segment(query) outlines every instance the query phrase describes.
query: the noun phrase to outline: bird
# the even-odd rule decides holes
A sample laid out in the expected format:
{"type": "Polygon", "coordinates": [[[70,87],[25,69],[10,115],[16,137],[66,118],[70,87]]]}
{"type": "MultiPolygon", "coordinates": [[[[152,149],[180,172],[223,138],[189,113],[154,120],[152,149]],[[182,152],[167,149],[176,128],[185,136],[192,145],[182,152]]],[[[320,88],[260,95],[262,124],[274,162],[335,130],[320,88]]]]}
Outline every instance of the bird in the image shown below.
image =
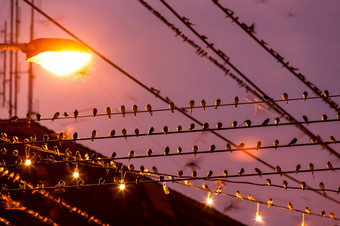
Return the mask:
{"type": "Polygon", "coordinates": [[[94,119],[95,118],[97,114],[98,111],[97,108],[93,108],[93,112],[92,110],[93,114],[94,119]]]}
{"type": "Polygon", "coordinates": [[[136,117],[138,109],[137,105],[133,105],[132,108],[132,112],[134,113],[134,117],[136,117]]]}
{"type": "Polygon", "coordinates": [[[134,128],[136,129],[134,131],[136,136],[138,137],[140,132],[138,128],[134,128]]]}
{"type": "Polygon", "coordinates": [[[303,180],[300,184],[300,185],[303,191],[304,189],[305,191],[306,185],[306,184],[303,180]]]}
{"type": "Polygon", "coordinates": [[[169,105],[169,107],[172,113],[174,113],[175,108],[175,104],[172,102],[170,102],[169,105]]]}
{"type": "Polygon", "coordinates": [[[154,127],[150,127],[147,133],[147,135],[151,135],[153,133],[154,129],[154,127]]]}
{"type": "Polygon", "coordinates": [[[231,154],[232,152],[232,150],[231,145],[232,144],[228,143],[226,145],[226,150],[230,151],[231,154]]]}
{"type": "Polygon", "coordinates": [[[221,129],[223,126],[224,125],[220,122],[219,121],[216,125],[217,130],[218,129],[221,129]]]}
{"type": "Polygon", "coordinates": [[[171,149],[167,146],[168,147],[165,147],[164,151],[164,155],[167,156],[169,154],[170,150],[171,149]]]}
{"type": "Polygon", "coordinates": [[[91,134],[91,140],[93,141],[95,138],[97,134],[97,131],[95,130],[93,130],[91,134]]]}
{"type": "Polygon", "coordinates": [[[43,137],[43,142],[47,142],[49,140],[49,136],[46,134],[44,134],[43,137]]]}
{"type": "Polygon", "coordinates": [[[301,116],[303,117],[303,120],[308,126],[309,122],[308,117],[305,115],[301,116]]]}
{"type": "Polygon", "coordinates": [[[135,153],[132,149],[128,154],[128,158],[129,156],[128,160],[130,161],[130,159],[134,157],[135,153]]]}
{"type": "Polygon", "coordinates": [[[323,211],[319,214],[323,217],[325,217],[325,211],[323,211]]]}
{"type": "Polygon", "coordinates": [[[259,150],[260,149],[262,144],[261,141],[258,141],[256,145],[256,150],[259,150]]]}
{"type": "Polygon", "coordinates": [[[337,115],[337,119],[340,120],[340,112],[338,112],[337,115]]]}
{"type": "Polygon", "coordinates": [[[308,92],[306,91],[304,91],[303,94],[303,100],[306,100],[308,96],[308,92]]]}
{"type": "Polygon", "coordinates": [[[189,125],[189,131],[192,132],[195,127],[195,123],[194,125],[193,123],[189,125]]]}
{"type": "Polygon", "coordinates": [[[326,114],[323,114],[321,118],[323,122],[324,120],[324,122],[327,121],[328,118],[326,114]]]}
{"type": "Polygon", "coordinates": [[[152,117],[152,108],[150,104],[147,104],[145,108],[147,112],[148,111],[152,117]]]}
{"type": "Polygon", "coordinates": [[[181,154],[182,150],[182,148],[180,147],[177,148],[177,153],[180,154],[181,154]]]}
{"type": "Polygon", "coordinates": [[[211,153],[212,152],[215,151],[216,147],[214,144],[212,144],[209,149],[211,153]]]}
{"type": "Polygon", "coordinates": [[[274,146],[274,148],[276,151],[279,144],[279,140],[277,139],[273,142],[274,146]]]}
{"type": "Polygon", "coordinates": [[[154,166],[153,165],[152,170],[155,174],[159,174],[158,170],[156,166],[154,166]]]}
{"type": "Polygon", "coordinates": [[[195,103],[194,100],[191,100],[189,103],[190,112],[191,114],[194,107],[195,103]]]}
{"type": "Polygon", "coordinates": [[[182,177],[184,173],[182,172],[184,171],[180,170],[177,172],[177,176],[180,177],[182,177]]]}
{"type": "Polygon", "coordinates": [[[215,106],[214,107],[215,111],[216,111],[218,107],[221,103],[221,100],[219,99],[218,98],[215,102],[215,106]]]}
{"type": "Polygon", "coordinates": [[[268,119],[265,119],[261,125],[263,126],[267,126],[269,124],[270,120],[270,118],[266,118],[268,119]]]}
{"type": "Polygon", "coordinates": [[[32,121],[32,117],[30,113],[28,112],[26,115],[26,121],[29,127],[30,127],[31,121],[32,121]]]}
{"type": "Polygon", "coordinates": [[[287,105],[288,103],[288,94],[287,93],[283,93],[282,95],[282,99],[286,102],[287,105]]]}
{"type": "Polygon", "coordinates": [[[305,212],[309,214],[313,213],[312,212],[309,207],[305,207],[305,212]]]}
{"type": "Polygon", "coordinates": [[[107,114],[109,119],[111,119],[111,112],[112,114],[111,109],[112,108],[108,107],[106,109],[106,114],[107,114]]]}
{"type": "Polygon", "coordinates": [[[295,145],[297,141],[297,138],[293,138],[288,145],[295,145]]]}
{"type": "Polygon", "coordinates": [[[243,200],[243,198],[239,191],[236,191],[235,195],[237,195],[235,196],[243,200]]]}
{"type": "Polygon", "coordinates": [[[147,156],[150,157],[151,156],[153,151],[151,150],[153,149],[148,149],[147,152],[147,156]]]}
{"type": "Polygon", "coordinates": [[[295,173],[296,175],[301,168],[301,165],[299,164],[297,164],[295,169],[295,173]]]}
{"type": "Polygon", "coordinates": [[[206,108],[206,102],[203,98],[200,103],[203,109],[204,112],[206,108]]]}
{"type": "Polygon", "coordinates": [[[78,110],[74,110],[74,116],[75,120],[76,120],[79,114],[79,111],[78,110]]]}
{"type": "Polygon", "coordinates": [[[276,127],[279,123],[280,121],[280,118],[278,117],[276,119],[275,117],[275,122],[274,123],[276,127]]]}
{"type": "Polygon", "coordinates": [[[123,118],[125,118],[126,110],[124,105],[120,105],[122,106],[119,108],[120,113],[122,114],[123,118]]]}
{"type": "Polygon", "coordinates": [[[169,129],[168,126],[164,126],[162,129],[162,131],[165,135],[168,134],[169,129]]]}
{"type": "Polygon", "coordinates": [[[251,125],[251,121],[248,119],[243,122],[244,123],[245,123],[247,127],[250,127],[251,125]]]}
{"type": "Polygon", "coordinates": [[[237,121],[233,121],[232,123],[232,127],[235,128],[237,125],[237,121]]]}
{"type": "Polygon", "coordinates": [[[238,146],[239,149],[245,148],[243,147],[245,146],[244,143],[240,143],[238,146]]]}
{"type": "Polygon", "coordinates": [[[235,109],[237,109],[239,101],[239,99],[237,95],[234,99],[234,103],[235,109]]]}
{"type": "Polygon", "coordinates": [[[335,140],[334,136],[330,136],[329,139],[331,142],[336,142],[336,138],[335,140]]]}
{"type": "Polygon", "coordinates": [[[127,135],[128,133],[126,129],[124,127],[122,130],[122,134],[125,138],[127,141],[127,135]]]}
{"type": "Polygon", "coordinates": [[[60,112],[56,112],[53,117],[52,120],[53,122],[54,120],[59,118],[60,112]]]}
{"type": "Polygon", "coordinates": [[[274,100],[273,99],[265,95],[264,94],[263,98],[265,102],[269,102],[274,100]]]}
{"type": "Polygon", "coordinates": [[[329,215],[332,219],[336,219],[336,217],[333,212],[330,212],[329,215]]]}
{"type": "Polygon", "coordinates": [[[285,180],[283,180],[282,184],[285,189],[287,189],[288,185],[288,182],[285,180]]]}
{"type": "Polygon", "coordinates": [[[209,129],[209,125],[206,121],[206,123],[204,123],[202,127],[203,131],[205,131],[209,129]]]}
{"type": "Polygon", "coordinates": [[[116,156],[116,152],[112,152],[111,156],[111,160],[114,160],[116,156]]]}
{"type": "Polygon", "coordinates": [[[261,177],[262,171],[260,169],[256,168],[255,167],[255,171],[258,175],[259,173],[260,178],[261,177]]]}
{"type": "Polygon", "coordinates": [[[135,169],[133,164],[129,164],[131,165],[128,165],[128,170],[130,171],[134,171],[134,169],[135,169]]]}
{"type": "Polygon", "coordinates": [[[288,202],[288,206],[287,204],[289,210],[293,210],[293,207],[291,202],[288,202]]]}
{"type": "Polygon", "coordinates": [[[239,176],[243,175],[245,171],[244,168],[241,168],[238,173],[239,176]]]}
{"type": "Polygon", "coordinates": [[[280,167],[281,166],[276,166],[275,168],[275,172],[279,173],[282,177],[282,171],[280,167]]]}
{"type": "Polygon", "coordinates": [[[176,129],[178,131],[176,132],[181,132],[182,130],[182,126],[180,125],[178,125],[176,129]]]}
{"type": "Polygon", "coordinates": [[[41,114],[37,113],[36,116],[37,120],[40,121],[41,119],[41,114]]]}
{"type": "Polygon", "coordinates": [[[213,175],[213,171],[211,169],[207,174],[207,178],[211,177],[213,175]]]}
{"type": "Polygon", "coordinates": [[[325,186],[323,182],[321,182],[320,181],[319,186],[322,191],[325,197],[326,194],[325,191],[325,186]]]}
{"type": "Polygon", "coordinates": [[[144,173],[144,166],[142,164],[140,167],[140,172],[143,173],[144,173]]]}
{"type": "Polygon", "coordinates": [[[267,203],[267,208],[268,208],[272,205],[273,201],[272,197],[271,199],[270,197],[267,203]]]}
{"type": "Polygon", "coordinates": [[[109,135],[111,136],[109,137],[114,137],[116,132],[115,132],[114,128],[113,130],[111,130],[109,135]]]}
{"type": "Polygon", "coordinates": [[[195,145],[195,146],[192,147],[193,153],[194,151],[194,155],[196,158],[196,155],[199,149],[199,147],[195,145]]]}
{"type": "Polygon", "coordinates": [[[327,167],[328,168],[334,171],[332,163],[329,161],[328,161],[326,165],[327,167]]]}
{"type": "Polygon", "coordinates": [[[226,177],[228,176],[228,171],[225,169],[223,172],[223,176],[226,177]]]}
{"type": "Polygon", "coordinates": [[[329,93],[328,90],[324,90],[323,93],[324,98],[328,99],[327,98],[329,97],[329,93]]]}
{"type": "Polygon", "coordinates": [[[267,185],[270,186],[271,186],[271,181],[268,177],[266,180],[267,185]]]}
{"type": "Polygon", "coordinates": [[[192,177],[195,178],[197,177],[197,173],[194,169],[192,172],[192,177]]]}
{"type": "Polygon", "coordinates": [[[313,172],[314,168],[314,164],[312,163],[310,163],[308,167],[308,168],[311,172],[314,179],[314,170],[313,172]]]}

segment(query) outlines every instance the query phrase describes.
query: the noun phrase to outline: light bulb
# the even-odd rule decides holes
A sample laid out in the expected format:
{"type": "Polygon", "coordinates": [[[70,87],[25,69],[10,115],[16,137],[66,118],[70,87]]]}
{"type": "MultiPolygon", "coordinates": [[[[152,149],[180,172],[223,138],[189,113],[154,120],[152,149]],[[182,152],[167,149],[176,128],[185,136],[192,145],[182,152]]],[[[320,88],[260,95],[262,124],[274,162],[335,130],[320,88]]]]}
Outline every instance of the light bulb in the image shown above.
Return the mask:
{"type": "Polygon", "coordinates": [[[26,159],[25,161],[25,165],[28,166],[32,165],[31,164],[31,160],[30,159],[26,159]]]}
{"type": "Polygon", "coordinates": [[[262,218],[259,212],[257,212],[256,215],[256,221],[261,222],[262,220],[262,218]]]}
{"type": "Polygon", "coordinates": [[[73,176],[73,177],[77,179],[78,177],[79,179],[79,170],[77,166],[76,167],[74,171],[73,176]]]}
{"type": "Polygon", "coordinates": [[[209,191],[206,201],[207,205],[211,206],[213,204],[213,200],[210,192],[209,191]]]}
{"type": "Polygon", "coordinates": [[[123,181],[122,181],[119,186],[120,191],[121,190],[125,190],[126,187],[123,181]]]}

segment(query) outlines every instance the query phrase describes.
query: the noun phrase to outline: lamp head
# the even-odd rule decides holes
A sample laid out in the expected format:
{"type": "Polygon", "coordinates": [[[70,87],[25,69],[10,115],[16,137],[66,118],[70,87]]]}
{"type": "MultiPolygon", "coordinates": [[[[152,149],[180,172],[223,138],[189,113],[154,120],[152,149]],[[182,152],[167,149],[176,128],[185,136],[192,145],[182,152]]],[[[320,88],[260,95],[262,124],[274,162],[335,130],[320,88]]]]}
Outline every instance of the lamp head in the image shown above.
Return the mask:
{"type": "Polygon", "coordinates": [[[41,38],[33,40],[29,43],[25,44],[23,48],[21,48],[24,53],[26,53],[26,60],[29,62],[33,62],[39,64],[46,69],[57,75],[65,75],[79,70],[91,59],[91,54],[87,48],[82,44],[72,40],[67,39],[47,38],[41,38]]]}

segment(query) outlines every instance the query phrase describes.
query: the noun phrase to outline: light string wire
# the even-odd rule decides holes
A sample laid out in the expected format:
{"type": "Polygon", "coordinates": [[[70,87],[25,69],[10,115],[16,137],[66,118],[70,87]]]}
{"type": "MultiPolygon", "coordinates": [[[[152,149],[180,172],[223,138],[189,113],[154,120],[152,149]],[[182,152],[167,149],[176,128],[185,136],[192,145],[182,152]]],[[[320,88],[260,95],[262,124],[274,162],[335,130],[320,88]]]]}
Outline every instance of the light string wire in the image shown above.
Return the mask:
{"type": "Polygon", "coordinates": [[[238,20],[239,16],[235,17],[233,11],[227,8],[225,8],[216,0],[211,0],[213,3],[227,15],[227,17],[231,18],[232,22],[234,22],[251,37],[261,46],[272,56],[276,59],[279,60],[277,61],[290,72],[312,91],[321,98],[328,104],[330,108],[332,108],[336,111],[340,110],[339,106],[335,102],[330,99],[330,97],[326,98],[323,95],[321,90],[314,84],[308,81],[305,76],[301,73],[299,73],[295,72],[299,69],[292,67],[294,66],[289,66],[289,61],[285,62],[284,59],[278,52],[271,48],[271,49],[267,47],[268,43],[262,40],[261,41],[257,38],[253,29],[249,27],[244,23],[240,23],[238,20]]]}
{"type": "MultiPolygon", "coordinates": [[[[75,35],[60,24],[40,9],[33,4],[27,0],[22,0],[29,5],[40,14],[46,18],[72,37],[84,45],[90,50],[106,62],[112,66],[139,85],[152,94],[157,97],[164,102],[168,104],[169,104],[169,101],[163,97],[158,94],[157,94],[151,89],[121,68],[119,67],[107,58],[105,57],[93,48],[87,44],[75,35]]],[[[246,154],[254,159],[255,159],[268,167],[274,169],[274,167],[270,164],[250,153],[246,151],[242,151],[246,154]]],[[[185,112],[175,107],[176,111],[177,110],[190,119],[199,124],[202,126],[204,124],[199,121],[185,112]]],[[[221,139],[228,142],[229,141],[225,137],[214,131],[211,131],[212,133],[221,139]]],[[[300,181],[294,178],[287,175],[284,175],[297,183],[300,183],[300,181]]],[[[340,204],[340,202],[337,200],[330,198],[329,199],[338,204],[340,204]]],[[[316,193],[322,196],[324,194],[317,192],[316,193]]],[[[236,146],[234,143],[230,142],[232,145],[236,146]]],[[[338,157],[340,158],[340,154],[338,157]]]]}
{"type": "MultiPolygon", "coordinates": [[[[208,41],[204,38],[187,22],[168,4],[164,0],[160,0],[166,8],[174,14],[177,18],[179,20],[193,33],[201,40],[216,54],[227,64],[235,71],[245,80],[253,87],[256,89],[254,90],[250,88],[251,87],[246,86],[247,90],[262,100],[265,96],[268,97],[268,95],[258,87],[248,78],[235,66],[230,62],[230,58],[224,53],[220,50],[217,51],[214,47],[212,43],[208,43],[208,41]]],[[[286,116],[286,119],[292,121],[298,121],[279,105],[277,103],[268,101],[269,102],[265,102],[268,106],[272,107],[277,113],[281,115],[281,117],[286,116]]],[[[312,132],[302,125],[296,125],[296,127],[311,138],[317,137],[312,132]]],[[[330,147],[326,145],[323,145],[324,148],[332,154],[333,154],[340,159],[340,154],[330,147]]],[[[145,2],[142,0],[137,0],[140,2],[145,2]]],[[[223,67],[219,66],[220,69],[225,66],[221,65],[223,67]]],[[[228,72],[230,75],[229,71],[228,72]]]]}
{"type": "Polygon", "coordinates": [[[2,217],[0,217],[0,223],[2,223],[2,224],[11,226],[14,225],[10,223],[12,222],[10,222],[4,218],[2,217]]]}
{"type": "MultiPolygon", "coordinates": [[[[96,113],[96,115],[92,114],[88,114],[73,116],[75,115],[70,115],[65,111],[63,116],[53,117],[49,117],[43,118],[39,113],[39,119],[33,119],[29,113],[25,120],[20,118],[16,116],[13,117],[8,120],[4,120],[0,121],[0,124],[11,123],[21,123],[26,122],[29,126],[31,122],[44,121],[51,121],[68,119],[83,118],[109,117],[107,113],[96,113]],[[68,115],[65,116],[65,112],[68,115]]],[[[219,107],[228,107],[233,106],[259,104],[267,102],[265,101],[249,101],[247,102],[238,102],[237,104],[233,103],[220,104],[208,105],[204,106],[205,109],[213,108],[216,110],[221,108],[219,107]]],[[[144,110],[139,110],[135,111],[124,111],[124,113],[120,112],[114,112],[110,113],[110,116],[124,115],[135,114],[135,115],[143,113],[150,113],[150,111],[144,110]]],[[[316,97],[296,98],[289,98],[289,102],[299,101],[304,100],[311,100],[320,99],[320,97],[316,97]]],[[[166,112],[170,111],[174,112],[174,110],[169,108],[161,108],[159,109],[152,109],[152,113],[157,112],[166,112]]],[[[177,107],[184,111],[203,108],[201,106],[195,106],[191,107],[177,107]]],[[[286,100],[280,99],[275,100],[271,100],[274,102],[283,102],[286,100]]],[[[331,95],[328,97],[336,97],[334,98],[340,97],[340,93],[336,95],[331,95]]],[[[124,106],[126,105],[121,105],[124,106]]]]}
{"type": "MultiPolygon", "coordinates": [[[[162,182],[171,182],[191,187],[197,189],[215,193],[216,195],[219,194],[231,197],[249,201],[258,202],[262,204],[269,205],[268,203],[264,202],[257,201],[253,196],[248,195],[248,199],[244,198],[239,192],[235,192],[239,194],[233,195],[222,192],[221,188],[216,190],[216,191],[208,189],[207,185],[201,185],[205,187],[203,188],[192,185],[187,179],[180,178],[178,179],[166,179],[159,181],[162,182]],[[183,181],[184,179],[184,183],[180,182],[181,181],[183,181]]],[[[34,188],[34,187],[22,189],[8,189],[2,192],[30,191],[49,190],[75,188],[79,189],[81,187],[87,188],[103,186],[116,186],[119,184],[114,182],[113,182],[111,183],[93,184],[71,185],[66,185],[62,187],[58,187],[54,186],[55,187],[34,188]]],[[[290,209],[286,207],[277,205],[275,205],[271,203],[270,206],[271,206],[287,210],[295,211],[303,213],[306,212],[301,210],[295,209],[290,209]]],[[[143,181],[141,180],[137,183],[158,183],[158,181],[153,180],[149,180],[143,181]]],[[[158,178],[155,176],[149,174],[151,173],[144,173],[144,175],[148,175],[149,177],[158,178]]],[[[128,171],[129,173],[136,174],[141,174],[137,172],[139,171],[128,171]]],[[[127,181],[125,184],[135,184],[136,182],[127,181]]],[[[340,220],[334,217],[322,216],[323,217],[330,218],[336,220],[340,220]]],[[[321,217],[319,216],[321,215],[311,213],[308,214],[321,217]]],[[[204,180],[207,180],[207,178],[202,178],[204,180]]],[[[202,179],[200,178],[196,178],[197,180],[202,179]]]]}
{"type": "MultiPolygon", "coordinates": [[[[8,169],[3,168],[5,167],[0,167],[0,178],[3,177],[7,176],[7,180],[12,180],[12,182],[16,182],[21,183],[24,185],[25,189],[31,189],[41,195],[45,198],[47,198],[62,207],[66,208],[72,213],[78,214],[80,216],[86,219],[90,222],[92,221],[97,224],[102,225],[106,225],[104,222],[92,215],[90,215],[84,211],[77,207],[69,204],[64,200],[55,197],[46,191],[42,189],[34,189],[35,187],[31,184],[25,180],[21,179],[21,177],[19,173],[15,173],[13,170],[12,172],[8,169]]],[[[8,192],[8,189],[4,190],[1,191],[3,192],[8,192]]]]}
{"type": "MultiPolygon", "coordinates": [[[[126,129],[126,134],[119,135],[113,134],[115,135],[103,136],[97,136],[97,135],[89,137],[82,137],[72,138],[66,135],[63,135],[67,138],[59,139],[52,139],[48,138],[48,140],[22,141],[17,141],[5,143],[1,145],[7,146],[25,144],[23,145],[36,144],[43,144],[63,142],[72,142],[83,141],[92,140],[90,141],[105,139],[116,139],[123,138],[127,139],[129,137],[136,137],[155,136],[160,135],[181,134],[202,132],[213,131],[235,130],[242,129],[262,128],[271,127],[278,127],[299,124],[311,124],[335,122],[340,120],[340,119],[328,119],[326,120],[314,120],[306,122],[307,121],[299,121],[282,123],[276,124],[277,123],[267,124],[250,125],[231,127],[217,127],[220,122],[216,123],[216,128],[210,128],[194,129],[175,131],[169,131],[169,129],[166,125],[167,131],[148,133],[150,132],[142,133],[138,130],[138,135],[134,130],[134,134],[130,134],[126,129]]],[[[328,142],[321,142],[319,137],[314,139],[316,145],[324,144],[329,145],[327,144],[337,143],[336,141],[328,142]]],[[[204,124],[210,127],[209,122],[204,124]]],[[[4,138],[0,138],[0,140],[4,140],[4,138]]]]}
{"type": "Polygon", "coordinates": [[[56,223],[51,219],[47,217],[43,216],[38,212],[32,211],[34,210],[29,209],[20,203],[20,202],[12,200],[10,196],[9,195],[1,194],[1,200],[5,201],[8,205],[17,210],[23,211],[28,214],[37,219],[43,223],[44,223],[55,226],[60,225],[56,223]]]}

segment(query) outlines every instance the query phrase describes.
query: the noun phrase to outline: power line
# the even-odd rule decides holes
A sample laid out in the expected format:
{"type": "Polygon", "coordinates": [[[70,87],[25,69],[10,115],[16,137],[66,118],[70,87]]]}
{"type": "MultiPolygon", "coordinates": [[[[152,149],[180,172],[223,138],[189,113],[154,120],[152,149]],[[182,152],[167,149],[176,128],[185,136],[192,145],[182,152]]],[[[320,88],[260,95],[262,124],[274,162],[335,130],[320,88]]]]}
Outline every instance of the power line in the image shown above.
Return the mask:
{"type": "Polygon", "coordinates": [[[267,43],[263,40],[260,41],[255,35],[254,27],[248,26],[244,23],[240,23],[238,20],[239,16],[235,17],[233,11],[227,8],[225,8],[216,0],[212,0],[213,3],[217,6],[234,22],[251,37],[261,46],[272,56],[276,59],[278,60],[278,62],[296,77],[317,95],[321,98],[332,108],[337,111],[339,111],[340,109],[338,105],[328,97],[325,97],[322,92],[317,86],[312,83],[308,81],[304,75],[296,72],[299,69],[292,67],[294,66],[289,66],[289,61],[285,62],[283,57],[276,51],[267,47],[268,43],[267,43]]]}

